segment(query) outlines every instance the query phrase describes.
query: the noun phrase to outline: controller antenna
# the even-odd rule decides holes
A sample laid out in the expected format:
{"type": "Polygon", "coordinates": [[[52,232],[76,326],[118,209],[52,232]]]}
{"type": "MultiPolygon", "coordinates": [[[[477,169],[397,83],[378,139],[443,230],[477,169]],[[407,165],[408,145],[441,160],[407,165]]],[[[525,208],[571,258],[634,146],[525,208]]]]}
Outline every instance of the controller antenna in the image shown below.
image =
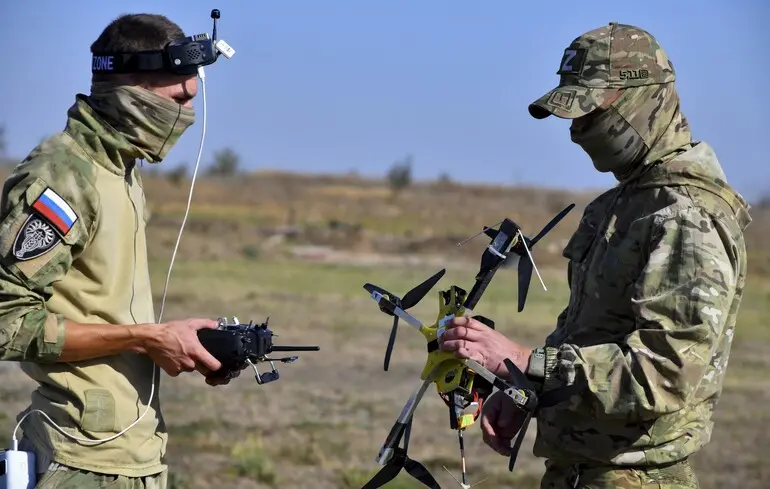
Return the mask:
{"type": "Polygon", "coordinates": [[[219,19],[221,15],[219,10],[217,9],[212,9],[211,13],[211,17],[213,20],[213,24],[212,41],[216,43],[217,35],[217,19],[219,19]]]}

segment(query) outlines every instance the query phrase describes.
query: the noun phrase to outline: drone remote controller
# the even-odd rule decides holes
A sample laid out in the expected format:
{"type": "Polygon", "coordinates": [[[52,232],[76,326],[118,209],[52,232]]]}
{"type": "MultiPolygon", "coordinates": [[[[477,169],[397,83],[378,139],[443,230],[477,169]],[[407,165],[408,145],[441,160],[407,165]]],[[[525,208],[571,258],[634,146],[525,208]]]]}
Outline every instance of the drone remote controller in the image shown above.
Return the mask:
{"type": "Polygon", "coordinates": [[[252,321],[247,324],[240,323],[237,317],[233,317],[233,323],[228,323],[226,318],[218,318],[218,328],[212,329],[202,329],[197,332],[199,340],[206,350],[221,363],[221,368],[212,375],[216,378],[231,379],[239,375],[241,370],[247,365],[251,365],[255,372],[257,383],[262,384],[274,381],[279,378],[279,374],[273,362],[291,363],[297,360],[297,355],[284,358],[268,358],[267,355],[274,352],[313,351],[321,350],[319,346],[279,346],[273,344],[274,333],[267,327],[269,318],[263,323],[255,325],[252,321]],[[269,362],[272,368],[271,372],[260,373],[255,365],[260,362],[269,362]]]}

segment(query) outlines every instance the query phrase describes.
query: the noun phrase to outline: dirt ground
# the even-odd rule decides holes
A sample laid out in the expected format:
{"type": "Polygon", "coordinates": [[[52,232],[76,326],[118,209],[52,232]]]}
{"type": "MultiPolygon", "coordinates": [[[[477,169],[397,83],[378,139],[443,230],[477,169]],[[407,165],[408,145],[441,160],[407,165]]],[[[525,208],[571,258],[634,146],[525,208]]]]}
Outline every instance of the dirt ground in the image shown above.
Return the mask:
{"type": "MultiPolygon", "coordinates": [[[[417,385],[425,357],[424,338],[402,323],[388,373],[381,368],[391,323],[362,288],[372,281],[400,295],[444,266],[449,270],[436,288],[411,312],[424,321],[436,318],[436,291],[454,284],[470,288],[486,238],[479,238],[458,249],[455,243],[508,216],[519,220],[531,236],[568,202],[578,202],[578,208],[533,252],[549,291],[545,292],[534,275],[526,309],[516,313],[516,271],[500,270],[476,311],[494,319],[500,331],[530,346],[538,345],[551,329],[567,298],[565,262],[558,253],[577,223],[589,195],[570,195],[553,191],[461,188],[449,185],[417,187],[394,197],[381,185],[345,181],[263,175],[243,182],[200,183],[170,283],[164,318],[237,316],[243,321],[263,321],[267,316],[280,344],[316,344],[321,351],[302,353],[296,364],[279,365],[281,380],[260,387],[247,371],[226,387],[210,388],[197,373],[162,380],[161,399],[170,434],[169,457],[176,489],[327,488],[359,488],[379,469],[374,458],[408,396],[417,385]]],[[[722,399],[717,408],[713,439],[693,460],[703,489],[735,487],[754,489],[770,487],[770,467],[763,454],[770,446],[770,435],[765,427],[770,419],[770,331],[766,326],[770,296],[770,245],[760,231],[769,227],[768,213],[759,213],[750,237],[753,260],[722,399]]],[[[446,407],[434,391],[428,393],[417,411],[410,443],[410,456],[425,463],[444,488],[456,487],[445,467],[458,477],[460,468],[456,434],[449,429],[446,407]]],[[[159,306],[166,271],[190,184],[158,178],[145,181],[152,216],[149,227],[154,293],[159,306]]],[[[514,473],[507,472],[507,460],[485,447],[477,424],[465,433],[467,465],[471,483],[486,479],[479,488],[537,488],[544,462],[532,457],[533,425],[525,441],[514,473]]],[[[33,386],[13,364],[0,364],[0,441],[8,444],[15,414],[26,406],[33,386]]],[[[422,488],[404,474],[386,488],[422,488]]]]}
{"type": "MultiPolygon", "coordinates": [[[[380,312],[361,286],[369,280],[400,294],[438,270],[434,267],[407,267],[252,261],[180,261],[176,264],[167,299],[167,318],[237,316],[242,320],[262,321],[267,315],[282,344],[317,344],[321,351],[302,353],[296,364],[280,365],[281,380],[260,387],[247,371],[227,387],[209,388],[196,373],[162,380],[162,398],[170,434],[169,461],[178,478],[176,487],[193,489],[216,486],[222,488],[290,487],[295,488],[358,488],[379,469],[373,459],[410,392],[416,386],[425,355],[423,337],[402,324],[388,373],[381,368],[391,320],[380,312]]],[[[770,361],[764,353],[770,348],[770,336],[760,319],[770,298],[770,283],[754,281],[744,303],[723,395],[717,411],[713,441],[693,460],[704,489],[723,487],[764,488],[770,483],[770,471],[762,453],[770,447],[770,436],[763,427],[770,418],[770,375],[770,361]]],[[[548,293],[535,281],[524,313],[515,312],[515,273],[500,271],[476,311],[494,318],[502,332],[533,346],[548,332],[566,297],[563,270],[542,270],[548,293]]],[[[417,411],[410,446],[411,457],[424,462],[445,488],[455,484],[444,466],[460,477],[456,435],[448,427],[446,408],[436,394],[429,393],[417,411]]],[[[467,462],[471,483],[486,478],[480,488],[536,487],[544,465],[530,454],[535,429],[529,431],[514,473],[507,473],[507,460],[485,447],[477,425],[466,433],[467,462]]],[[[0,369],[0,394],[5,415],[0,420],[3,435],[9,433],[11,416],[26,404],[32,385],[10,364],[0,369]]],[[[451,268],[436,288],[412,311],[419,319],[436,317],[435,291],[452,283],[469,287],[475,270],[471,264],[451,268]]],[[[161,295],[166,263],[155,263],[156,296],[161,295]]],[[[388,487],[418,487],[405,475],[388,487]]]]}

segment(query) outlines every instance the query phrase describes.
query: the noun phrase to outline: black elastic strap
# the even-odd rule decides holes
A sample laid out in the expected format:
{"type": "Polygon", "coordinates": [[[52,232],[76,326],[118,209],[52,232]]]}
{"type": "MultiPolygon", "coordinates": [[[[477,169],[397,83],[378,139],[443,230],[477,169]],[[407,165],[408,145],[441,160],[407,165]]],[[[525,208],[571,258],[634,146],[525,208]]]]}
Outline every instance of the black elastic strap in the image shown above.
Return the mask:
{"type": "Polygon", "coordinates": [[[549,390],[541,394],[538,399],[538,409],[545,407],[545,408],[552,407],[565,401],[582,390],[582,386],[578,386],[577,384],[572,384],[572,385],[549,390]]]}
{"type": "Polygon", "coordinates": [[[92,57],[92,73],[125,73],[155,71],[162,70],[167,68],[163,51],[149,51],[138,53],[95,53],[92,57]]]}

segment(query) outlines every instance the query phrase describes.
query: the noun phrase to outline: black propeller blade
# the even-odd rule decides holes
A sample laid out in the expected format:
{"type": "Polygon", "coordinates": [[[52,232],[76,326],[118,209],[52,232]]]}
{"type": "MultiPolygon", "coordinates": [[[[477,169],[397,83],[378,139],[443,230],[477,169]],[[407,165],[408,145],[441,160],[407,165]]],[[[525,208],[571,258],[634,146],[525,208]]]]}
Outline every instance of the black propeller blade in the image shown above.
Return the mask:
{"type": "MultiPolygon", "coordinates": [[[[509,471],[513,471],[516,459],[522,442],[524,438],[534,411],[534,406],[529,406],[533,409],[529,409],[512,448],[512,450],[509,461],[509,471]]],[[[532,385],[521,371],[512,361],[506,358],[504,362],[509,373],[509,382],[512,386],[527,389],[532,385]]]]}
{"type": "Polygon", "coordinates": [[[384,371],[388,371],[389,364],[397,333],[397,329],[399,318],[398,316],[394,316],[394,319],[388,343],[386,350],[384,361],[384,371]]]}
{"type": "Polygon", "coordinates": [[[527,296],[533,270],[533,264],[528,255],[526,254],[519,257],[518,272],[518,312],[522,312],[527,296]]]}
{"type": "Polygon", "coordinates": [[[518,272],[518,312],[522,312],[524,307],[530,284],[534,265],[525,246],[531,251],[538,241],[542,238],[562,220],[575,206],[575,203],[569,205],[561,211],[533,238],[524,237],[524,244],[520,241],[513,247],[512,251],[519,255],[518,272]]]}
{"type": "Polygon", "coordinates": [[[406,293],[402,301],[402,309],[406,310],[416,305],[436,284],[443,276],[447,270],[442,269],[441,270],[425,281],[406,293]]]}
{"type": "Polygon", "coordinates": [[[527,241],[527,245],[531,248],[533,246],[554,227],[575,207],[574,203],[569,205],[558,214],[532,239],[527,241]]]}
{"type": "Polygon", "coordinates": [[[499,231],[495,229],[487,227],[485,227],[483,231],[485,235],[487,235],[489,238],[494,239],[497,235],[499,231]]]}
{"type": "MultiPolygon", "coordinates": [[[[376,291],[383,295],[388,297],[393,306],[398,307],[405,311],[419,303],[444,275],[446,270],[442,269],[429,278],[406,293],[402,299],[375,285],[367,283],[363,287],[370,293],[376,291]]],[[[394,316],[394,319],[385,355],[384,364],[384,371],[388,370],[390,359],[395,342],[399,318],[394,312],[392,308],[381,304],[380,309],[384,312],[394,316]]]]}
{"type": "Polygon", "coordinates": [[[430,473],[424,465],[408,457],[405,449],[396,446],[393,457],[386,466],[373,476],[371,480],[362,487],[362,489],[374,489],[382,487],[396,477],[403,468],[412,477],[424,485],[432,489],[441,489],[440,485],[430,473]]]}
{"type": "Polygon", "coordinates": [[[514,386],[527,388],[531,387],[531,383],[524,374],[509,358],[504,359],[504,363],[506,367],[509,374],[508,382],[514,386]]]}
{"type": "Polygon", "coordinates": [[[367,482],[361,489],[375,489],[383,486],[396,477],[403,467],[403,464],[388,463],[367,482]]]}
{"type": "Polygon", "coordinates": [[[386,290],[378,286],[368,283],[364,284],[364,289],[368,291],[370,294],[376,291],[377,292],[385,296],[388,296],[392,298],[395,298],[395,296],[386,290]]]}
{"type": "Polygon", "coordinates": [[[402,468],[410,475],[424,485],[432,489],[441,489],[440,485],[430,473],[424,465],[408,457],[407,453],[409,444],[412,420],[410,419],[405,428],[404,435],[404,448],[395,446],[393,456],[386,465],[365,484],[361,489],[375,489],[383,486],[396,477],[402,468]]]}

